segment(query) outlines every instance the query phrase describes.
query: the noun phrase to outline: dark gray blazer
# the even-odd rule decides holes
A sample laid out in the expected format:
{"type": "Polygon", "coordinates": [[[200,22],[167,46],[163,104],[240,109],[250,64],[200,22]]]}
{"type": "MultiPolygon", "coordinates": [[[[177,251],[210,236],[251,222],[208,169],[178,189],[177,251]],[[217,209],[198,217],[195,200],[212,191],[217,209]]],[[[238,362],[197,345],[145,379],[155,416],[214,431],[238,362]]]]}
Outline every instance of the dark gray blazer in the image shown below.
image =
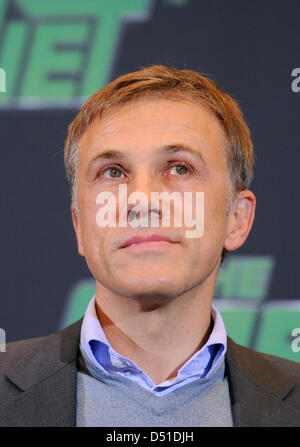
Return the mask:
{"type": "MultiPolygon", "coordinates": [[[[6,352],[0,352],[0,427],[17,426],[43,427],[48,426],[76,426],[76,379],[78,351],[82,319],[65,329],[49,336],[9,343],[6,352]]],[[[295,426],[300,427],[300,364],[265,354],[261,354],[238,345],[228,338],[228,346],[225,361],[228,374],[234,426],[295,426]]]]}

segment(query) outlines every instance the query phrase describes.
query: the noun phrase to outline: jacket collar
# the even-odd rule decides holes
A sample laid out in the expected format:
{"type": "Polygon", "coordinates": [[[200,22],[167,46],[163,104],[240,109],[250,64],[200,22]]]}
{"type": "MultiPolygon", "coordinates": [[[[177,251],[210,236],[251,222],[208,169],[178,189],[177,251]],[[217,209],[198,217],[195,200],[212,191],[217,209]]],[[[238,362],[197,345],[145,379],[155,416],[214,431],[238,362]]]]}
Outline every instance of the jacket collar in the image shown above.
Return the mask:
{"type": "Polygon", "coordinates": [[[31,343],[25,355],[14,365],[7,371],[7,376],[23,391],[24,391],[36,384],[42,382],[77,359],[81,325],[82,319],[64,329],[45,338],[43,343],[40,338],[29,340],[31,343]],[[24,374],[29,367],[31,374],[24,374]],[[32,366],[36,363],[36,367],[32,366]]]}
{"type": "Polygon", "coordinates": [[[7,403],[0,406],[0,426],[6,427],[13,426],[49,427],[76,426],[76,385],[77,363],[80,333],[82,319],[61,331],[46,337],[22,341],[17,363],[10,367],[5,373],[6,379],[15,385],[15,397],[7,403]]]}
{"type": "Polygon", "coordinates": [[[261,354],[237,344],[233,340],[228,337],[227,353],[225,359],[228,378],[234,425],[237,426],[265,427],[272,426],[300,426],[300,414],[299,407],[300,397],[299,384],[297,388],[295,377],[281,370],[279,364],[286,361],[275,357],[261,354]],[[298,394],[297,402],[298,402],[296,409],[289,397],[295,387],[298,394]]]}

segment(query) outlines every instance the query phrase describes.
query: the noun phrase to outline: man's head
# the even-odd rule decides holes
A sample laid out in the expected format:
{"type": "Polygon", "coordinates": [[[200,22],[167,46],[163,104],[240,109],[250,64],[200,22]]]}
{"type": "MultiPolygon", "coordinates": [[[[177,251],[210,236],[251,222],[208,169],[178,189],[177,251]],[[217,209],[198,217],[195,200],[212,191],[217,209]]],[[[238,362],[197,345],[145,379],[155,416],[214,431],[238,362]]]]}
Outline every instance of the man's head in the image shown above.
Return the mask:
{"type": "MultiPolygon", "coordinates": [[[[253,174],[253,150],[249,130],[236,102],[209,79],[189,70],[177,70],[163,66],[154,66],[120,77],[91,97],[71,124],[65,146],[65,163],[72,194],[72,214],[80,253],[85,256],[90,269],[97,281],[106,287],[113,288],[121,276],[125,280],[115,292],[127,294],[154,288],[158,294],[166,287],[175,293],[185,291],[215,271],[225,250],[234,250],[244,243],[251,228],[254,216],[255,196],[248,190],[253,174]],[[163,230],[163,234],[178,242],[170,247],[134,253],[120,247],[129,236],[136,235],[139,231],[128,228],[99,228],[96,224],[96,195],[105,190],[118,195],[117,187],[120,183],[127,184],[128,192],[139,191],[149,196],[151,191],[204,192],[205,208],[204,218],[205,224],[204,235],[197,240],[185,239],[183,231],[173,228],[163,230]],[[184,166],[184,174],[174,173],[175,165],[184,166]],[[107,176],[112,169],[118,172],[117,177],[107,176]],[[190,151],[178,151],[181,146],[190,151]]],[[[146,234],[158,233],[154,229],[146,234]]]]}

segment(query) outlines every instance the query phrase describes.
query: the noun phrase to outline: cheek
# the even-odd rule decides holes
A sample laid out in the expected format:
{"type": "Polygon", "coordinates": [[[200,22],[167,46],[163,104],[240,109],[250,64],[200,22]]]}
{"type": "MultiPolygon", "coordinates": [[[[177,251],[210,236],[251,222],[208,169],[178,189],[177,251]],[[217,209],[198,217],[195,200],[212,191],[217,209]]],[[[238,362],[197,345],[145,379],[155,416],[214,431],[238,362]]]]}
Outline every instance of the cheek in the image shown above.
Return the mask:
{"type": "Polygon", "coordinates": [[[223,243],[225,235],[227,219],[226,210],[226,194],[222,193],[216,194],[206,193],[206,200],[204,206],[204,233],[203,237],[209,241],[214,245],[218,246],[223,243]]]}
{"type": "Polygon", "coordinates": [[[95,257],[101,250],[105,239],[105,234],[108,228],[102,228],[97,224],[96,217],[98,209],[97,205],[93,204],[92,206],[87,206],[82,214],[82,221],[81,226],[83,243],[86,257],[91,256],[95,257]]]}
{"type": "Polygon", "coordinates": [[[99,228],[96,223],[96,219],[90,219],[86,224],[84,231],[83,243],[84,247],[85,259],[90,271],[94,277],[98,278],[102,275],[108,274],[111,270],[111,251],[109,241],[109,228],[99,228]]]}
{"type": "Polygon", "coordinates": [[[96,218],[100,207],[96,202],[96,194],[85,193],[78,197],[78,201],[81,223],[82,221],[83,236],[85,243],[88,244],[92,240],[99,237],[99,234],[103,229],[98,226],[96,218]]]}

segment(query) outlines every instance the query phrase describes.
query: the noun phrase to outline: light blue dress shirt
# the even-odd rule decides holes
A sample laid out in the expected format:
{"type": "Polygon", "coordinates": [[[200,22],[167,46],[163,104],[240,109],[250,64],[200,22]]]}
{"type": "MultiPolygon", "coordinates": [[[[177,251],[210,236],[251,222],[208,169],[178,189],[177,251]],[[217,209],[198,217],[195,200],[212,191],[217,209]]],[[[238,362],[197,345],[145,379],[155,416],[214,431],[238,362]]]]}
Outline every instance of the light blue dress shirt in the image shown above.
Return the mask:
{"type": "Polygon", "coordinates": [[[178,371],[177,377],[163,382],[157,385],[154,384],[151,379],[140,367],[127,357],[123,356],[114,350],[107,339],[97,316],[95,305],[95,295],[89,303],[84,316],[81,330],[80,347],[84,354],[94,366],[103,372],[110,374],[117,374],[132,380],[144,388],[160,396],[165,395],[182,386],[195,380],[202,378],[208,378],[216,369],[224,359],[227,347],[227,336],[225,327],[220,313],[216,307],[212,305],[212,317],[214,325],[211,333],[205,345],[192,356],[178,371]]]}

